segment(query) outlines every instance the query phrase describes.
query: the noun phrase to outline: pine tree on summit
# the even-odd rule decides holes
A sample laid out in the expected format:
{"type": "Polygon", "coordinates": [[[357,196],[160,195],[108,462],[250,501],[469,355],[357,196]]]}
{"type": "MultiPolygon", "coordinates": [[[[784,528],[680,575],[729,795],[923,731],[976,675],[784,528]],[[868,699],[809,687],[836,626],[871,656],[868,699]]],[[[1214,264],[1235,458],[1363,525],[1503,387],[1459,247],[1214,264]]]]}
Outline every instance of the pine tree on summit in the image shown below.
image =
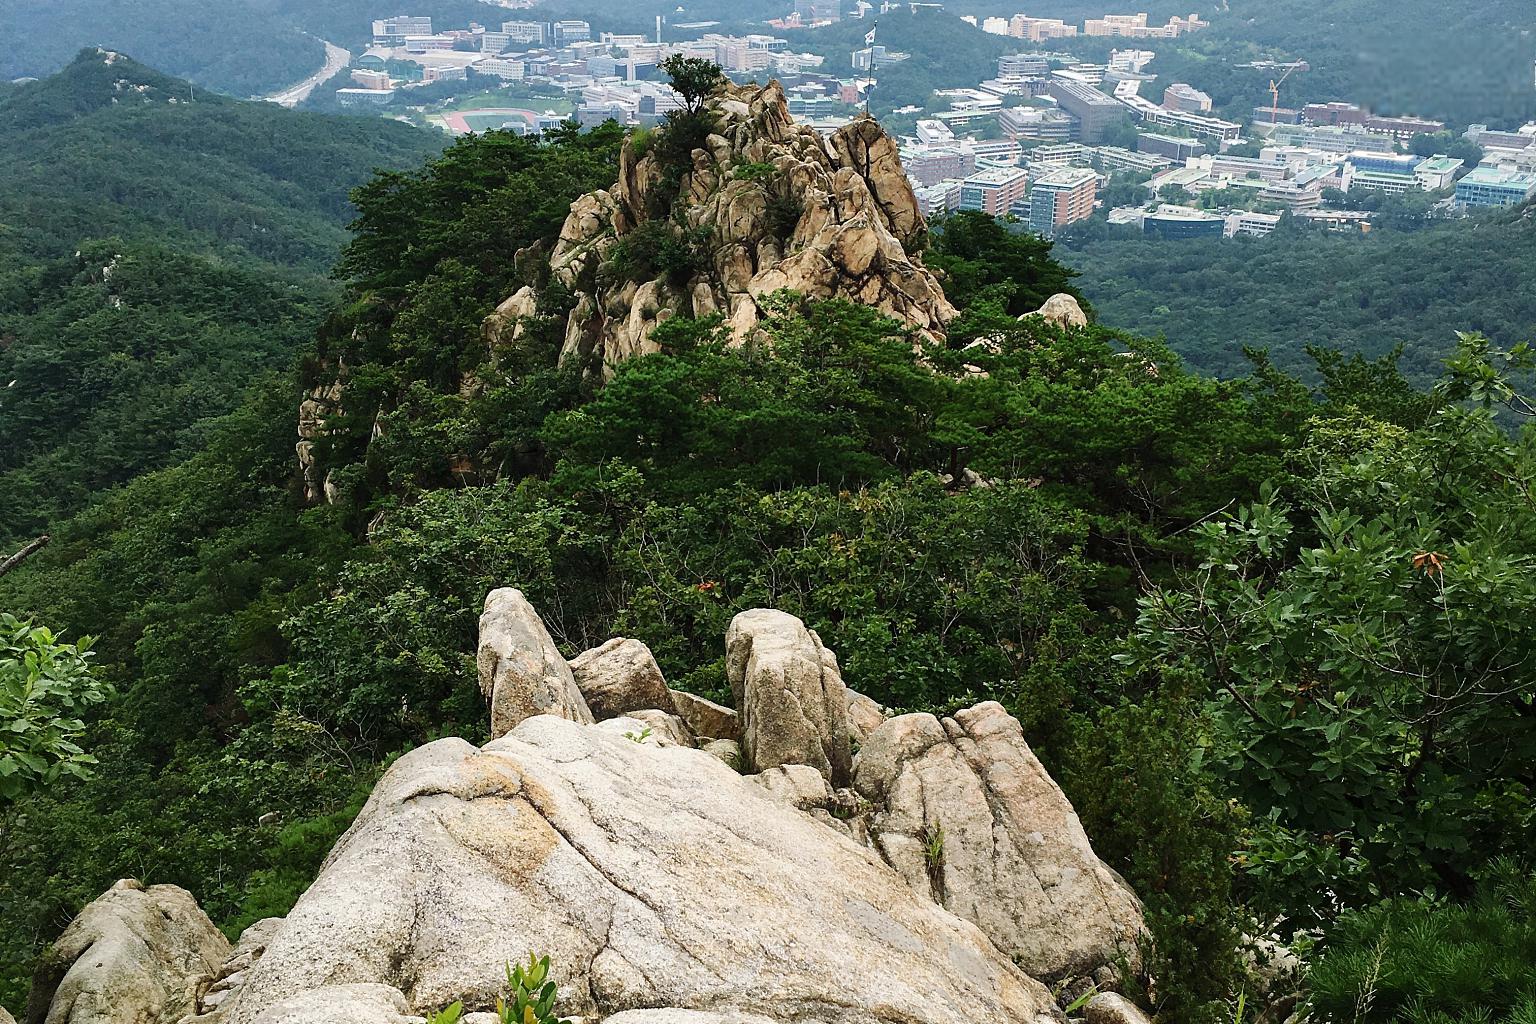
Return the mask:
{"type": "Polygon", "coordinates": [[[676,53],[659,64],[660,69],[670,77],[671,85],[683,97],[688,113],[693,114],[698,112],[712,92],[727,80],[722,68],[714,62],[704,58],[688,57],[676,53]]]}

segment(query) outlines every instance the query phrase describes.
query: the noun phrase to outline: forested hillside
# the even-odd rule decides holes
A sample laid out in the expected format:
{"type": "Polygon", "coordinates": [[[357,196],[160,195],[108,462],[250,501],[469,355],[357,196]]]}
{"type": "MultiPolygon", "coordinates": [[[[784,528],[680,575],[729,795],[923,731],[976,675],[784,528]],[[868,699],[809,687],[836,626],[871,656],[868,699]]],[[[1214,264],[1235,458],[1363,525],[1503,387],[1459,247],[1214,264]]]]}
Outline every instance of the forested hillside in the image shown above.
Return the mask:
{"type": "Polygon", "coordinates": [[[1089,241],[1062,251],[1065,260],[1082,273],[1079,285],[1108,321],[1140,334],[1165,337],[1172,348],[1201,371],[1227,377],[1247,372],[1243,348],[1266,349],[1278,365],[1294,373],[1309,368],[1308,346],[1332,347],[1376,357],[1403,346],[1403,370],[1422,383],[1437,377],[1457,330],[1477,330],[1505,347],[1536,338],[1536,220],[1529,211],[1435,225],[1412,232],[1380,231],[1366,237],[1330,235],[1305,229],[1282,229],[1263,239],[1163,241],[1142,237],[1089,241]]]}
{"type": "Polygon", "coordinates": [[[334,286],[325,278],[352,214],[347,191],[380,168],[415,165],[440,148],[441,140],[390,121],[322,118],[202,93],[192,100],[188,86],[119,55],[88,50],[60,75],[0,93],[0,359],[0,437],[0,546],[41,531],[60,514],[81,508],[93,494],[159,464],[174,450],[200,446],[204,422],[233,410],[244,390],[264,372],[288,367],[333,300],[334,286]]]}

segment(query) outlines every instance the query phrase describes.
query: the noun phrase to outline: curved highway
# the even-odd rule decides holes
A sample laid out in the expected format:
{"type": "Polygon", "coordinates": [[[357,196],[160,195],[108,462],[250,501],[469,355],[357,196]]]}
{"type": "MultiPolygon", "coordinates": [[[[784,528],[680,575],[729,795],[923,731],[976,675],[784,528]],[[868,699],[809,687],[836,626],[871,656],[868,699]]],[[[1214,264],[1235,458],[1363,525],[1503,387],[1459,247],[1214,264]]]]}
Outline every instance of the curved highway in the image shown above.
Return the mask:
{"type": "Polygon", "coordinates": [[[349,65],[352,55],[350,51],[321,39],[326,51],[326,60],[322,69],[303,81],[282,91],[263,97],[268,101],[291,108],[302,102],[322,83],[349,65]]]}

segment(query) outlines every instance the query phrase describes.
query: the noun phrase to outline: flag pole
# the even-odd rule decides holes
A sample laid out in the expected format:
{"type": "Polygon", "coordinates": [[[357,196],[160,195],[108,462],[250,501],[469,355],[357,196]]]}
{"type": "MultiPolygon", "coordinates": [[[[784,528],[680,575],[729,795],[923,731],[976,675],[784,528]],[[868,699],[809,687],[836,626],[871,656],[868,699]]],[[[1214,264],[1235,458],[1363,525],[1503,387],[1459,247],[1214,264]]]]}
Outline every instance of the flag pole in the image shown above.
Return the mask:
{"type": "Polygon", "coordinates": [[[865,37],[866,46],[870,51],[869,64],[870,83],[865,95],[865,115],[870,116],[870,102],[877,81],[875,56],[873,50],[878,24],[876,20],[865,37]]]}

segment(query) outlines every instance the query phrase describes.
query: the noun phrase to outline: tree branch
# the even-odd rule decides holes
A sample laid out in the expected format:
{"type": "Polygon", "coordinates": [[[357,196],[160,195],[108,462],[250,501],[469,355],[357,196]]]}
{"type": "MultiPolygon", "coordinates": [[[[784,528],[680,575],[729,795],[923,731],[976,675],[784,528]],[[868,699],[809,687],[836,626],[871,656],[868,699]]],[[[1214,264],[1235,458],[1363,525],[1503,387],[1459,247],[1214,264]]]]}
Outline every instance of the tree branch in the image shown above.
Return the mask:
{"type": "Polygon", "coordinates": [[[51,538],[45,534],[30,542],[20,550],[0,563],[0,576],[3,576],[18,567],[28,558],[47,545],[51,538]]]}

